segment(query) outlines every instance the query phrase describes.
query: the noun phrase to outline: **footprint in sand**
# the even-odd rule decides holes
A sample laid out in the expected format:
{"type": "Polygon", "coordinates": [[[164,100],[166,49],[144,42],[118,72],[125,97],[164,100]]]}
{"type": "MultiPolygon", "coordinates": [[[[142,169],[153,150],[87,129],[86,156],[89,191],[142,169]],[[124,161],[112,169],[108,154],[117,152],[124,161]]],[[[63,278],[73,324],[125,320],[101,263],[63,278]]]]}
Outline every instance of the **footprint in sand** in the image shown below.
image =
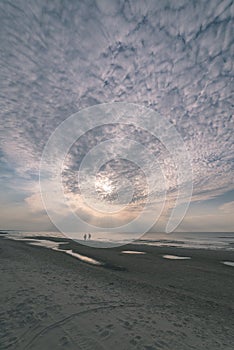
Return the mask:
{"type": "Polygon", "coordinates": [[[62,347],[67,347],[69,345],[69,341],[68,337],[64,336],[60,338],[59,342],[62,347]]]}

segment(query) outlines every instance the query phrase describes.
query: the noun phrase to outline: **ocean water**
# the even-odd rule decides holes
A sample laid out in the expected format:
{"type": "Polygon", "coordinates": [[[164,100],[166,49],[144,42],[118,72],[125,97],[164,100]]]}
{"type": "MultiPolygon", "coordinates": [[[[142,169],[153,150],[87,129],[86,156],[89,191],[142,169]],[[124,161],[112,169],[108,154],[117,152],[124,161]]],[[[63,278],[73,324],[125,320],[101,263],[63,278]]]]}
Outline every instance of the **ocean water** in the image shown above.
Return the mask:
{"type": "MultiPolygon", "coordinates": [[[[135,244],[142,244],[154,246],[169,247],[187,248],[208,249],[234,250],[234,232],[182,232],[175,232],[170,234],[162,233],[152,233],[146,234],[140,239],[132,242],[135,244]]],[[[62,238],[64,241],[69,238],[58,232],[34,232],[12,231],[3,231],[8,233],[5,236],[12,239],[26,239],[33,238],[37,236],[45,237],[46,239],[53,238],[62,238]]],[[[124,244],[129,241],[129,237],[125,234],[121,233],[113,235],[108,234],[108,232],[96,232],[92,234],[92,242],[108,242],[112,243],[117,242],[124,244]]],[[[84,244],[83,238],[84,232],[79,234],[80,239],[79,242],[84,244]]],[[[132,233],[130,238],[135,237],[132,233]]]]}
{"type": "Polygon", "coordinates": [[[157,234],[159,233],[145,235],[139,242],[144,243],[148,245],[171,247],[202,249],[214,249],[229,250],[234,250],[234,232],[175,232],[168,234],[157,234]]]}

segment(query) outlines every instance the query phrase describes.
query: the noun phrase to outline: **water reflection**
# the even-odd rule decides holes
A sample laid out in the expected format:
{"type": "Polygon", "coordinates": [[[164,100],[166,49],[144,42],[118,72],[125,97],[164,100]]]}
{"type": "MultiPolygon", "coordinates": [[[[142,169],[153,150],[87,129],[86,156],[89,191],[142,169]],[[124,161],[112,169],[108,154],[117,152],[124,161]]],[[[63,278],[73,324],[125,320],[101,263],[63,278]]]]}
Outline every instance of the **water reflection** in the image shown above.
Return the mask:
{"type": "Polygon", "coordinates": [[[80,260],[93,265],[97,265],[100,266],[104,264],[92,258],[82,255],[78,253],[76,253],[71,250],[61,250],[57,248],[52,249],[55,250],[62,252],[65,252],[67,254],[77,258],[80,260]]]}
{"type": "Polygon", "coordinates": [[[192,258],[190,257],[181,256],[171,255],[163,255],[163,258],[173,260],[187,260],[192,258]]]}
{"type": "Polygon", "coordinates": [[[230,266],[234,267],[234,262],[227,261],[223,261],[222,263],[228,266],[230,266]]]}
{"type": "Polygon", "coordinates": [[[121,251],[122,254],[147,254],[145,252],[137,251],[129,251],[125,250],[127,251],[121,251]]]}
{"type": "Polygon", "coordinates": [[[100,266],[104,264],[102,263],[89,257],[76,253],[71,250],[68,250],[60,249],[59,246],[64,244],[68,244],[70,242],[57,242],[46,240],[27,239],[27,243],[31,245],[41,246],[57,251],[62,252],[77,258],[78,259],[82,261],[93,265],[97,265],[100,266]]]}

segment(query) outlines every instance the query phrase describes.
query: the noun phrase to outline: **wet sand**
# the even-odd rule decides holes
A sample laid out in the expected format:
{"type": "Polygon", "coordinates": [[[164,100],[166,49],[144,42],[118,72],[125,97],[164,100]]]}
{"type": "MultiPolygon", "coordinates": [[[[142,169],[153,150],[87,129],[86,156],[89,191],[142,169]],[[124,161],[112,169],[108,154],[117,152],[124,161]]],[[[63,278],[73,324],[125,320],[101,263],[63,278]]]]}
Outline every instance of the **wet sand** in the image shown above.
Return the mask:
{"type": "Polygon", "coordinates": [[[165,349],[175,350],[192,349],[233,349],[234,337],[234,267],[222,264],[221,261],[234,261],[233,252],[155,247],[135,244],[109,249],[96,249],[78,245],[73,242],[59,247],[101,261],[101,265],[93,265],[80,261],[74,256],[38,246],[33,246],[21,241],[14,241],[0,237],[0,349],[34,349],[39,350],[56,349],[125,350],[137,349],[142,350],[165,349]],[[171,255],[191,257],[187,260],[176,260],[164,259],[162,255],[171,255]],[[126,254],[121,251],[143,251],[147,254],[126,254]]]}

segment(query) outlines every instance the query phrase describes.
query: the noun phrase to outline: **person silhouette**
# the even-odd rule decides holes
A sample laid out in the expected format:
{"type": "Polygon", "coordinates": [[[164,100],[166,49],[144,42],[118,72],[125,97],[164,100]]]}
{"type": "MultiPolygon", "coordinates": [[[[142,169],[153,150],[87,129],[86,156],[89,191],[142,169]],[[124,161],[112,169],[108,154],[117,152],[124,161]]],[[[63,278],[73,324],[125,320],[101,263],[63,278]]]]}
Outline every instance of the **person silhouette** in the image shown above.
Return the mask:
{"type": "Polygon", "coordinates": [[[88,234],[88,238],[90,241],[91,237],[91,233],[88,234]]]}
{"type": "Polygon", "coordinates": [[[85,235],[84,233],[84,239],[86,242],[87,237],[86,233],[85,235]]]}

